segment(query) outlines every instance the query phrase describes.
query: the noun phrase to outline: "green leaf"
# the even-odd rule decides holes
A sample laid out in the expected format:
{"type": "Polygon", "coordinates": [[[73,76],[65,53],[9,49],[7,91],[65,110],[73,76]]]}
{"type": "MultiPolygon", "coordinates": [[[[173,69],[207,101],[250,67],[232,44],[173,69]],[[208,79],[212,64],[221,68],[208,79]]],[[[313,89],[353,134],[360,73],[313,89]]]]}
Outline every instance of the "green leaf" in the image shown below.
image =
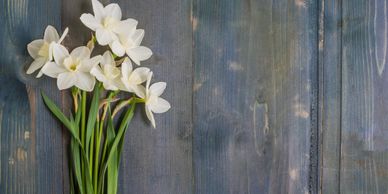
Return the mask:
{"type": "MultiPolygon", "coordinates": [[[[118,170],[119,166],[118,165],[119,163],[118,150],[114,150],[113,157],[109,163],[108,162],[107,173],[107,180],[106,178],[107,184],[107,194],[115,194],[117,193],[118,179],[118,170]]],[[[110,109],[109,108],[108,115],[108,120],[107,135],[107,139],[108,145],[111,145],[113,142],[116,134],[114,129],[112,117],[110,109]]]]}
{"type": "Polygon", "coordinates": [[[84,186],[82,178],[81,169],[80,150],[80,148],[75,139],[73,138],[71,138],[71,144],[70,142],[71,152],[71,156],[73,171],[79,188],[80,194],[84,194],[85,192],[84,186]]]}
{"type": "MultiPolygon", "coordinates": [[[[69,177],[70,181],[69,179],[70,187],[70,194],[75,194],[76,192],[74,184],[74,177],[72,169],[74,168],[71,168],[70,167],[69,173],[69,177]]],[[[70,163],[69,161],[69,166],[71,167],[72,165],[71,161],[70,163]]],[[[70,161],[72,160],[68,160],[70,161]]]]}
{"type": "Polygon", "coordinates": [[[94,92],[90,108],[88,118],[86,132],[86,146],[85,144],[86,149],[86,153],[90,152],[89,151],[89,145],[92,133],[93,128],[94,129],[96,121],[99,108],[99,92],[100,94],[99,88],[101,87],[97,86],[94,88],[94,92]]]}
{"type": "MultiPolygon", "coordinates": [[[[93,193],[93,186],[92,184],[90,171],[89,166],[89,160],[82,145],[79,141],[75,141],[78,145],[78,147],[74,149],[77,151],[76,159],[77,163],[78,166],[76,167],[80,169],[81,180],[83,181],[83,188],[86,189],[84,193],[89,194],[93,193]],[[82,171],[83,166],[85,169],[86,167],[86,171],[82,171]],[[85,178],[86,179],[83,179],[81,178],[85,178]],[[81,155],[81,159],[80,157],[81,155]]],[[[76,131],[80,130],[79,129],[79,121],[77,124],[74,120],[72,116],[70,122],[72,123],[75,130],[76,131]]]]}
{"type": "Polygon", "coordinates": [[[43,98],[43,100],[46,105],[53,114],[68,128],[71,129],[71,124],[69,120],[62,112],[47,95],[44,94],[44,92],[41,92],[41,94],[43,98]]]}
{"type": "Polygon", "coordinates": [[[41,92],[42,97],[44,102],[48,108],[57,118],[57,119],[61,121],[70,132],[75,139],[80,143],[80,141],[76,132],[73,124],[54,103],[49,97],[44,94],[44,92],[41,92]]]}
{"type": "MultiPolygon", "coordinates": [[[[103,162],[100,169],[100,177],[104,177],[105,175],[105,173],[109,163],[110,163],[115,154],[115,152],[119,143],[125,132],[129,123],[133,117],[136,103],[135,100],[131,105],[131,106],[127,111],[122,121],[121,122],[117,135],[114,139],[107,152],[107,158],[103,162]]],[[[100,179],[99,185],[103,184],[103,179],[100,179]]]]}

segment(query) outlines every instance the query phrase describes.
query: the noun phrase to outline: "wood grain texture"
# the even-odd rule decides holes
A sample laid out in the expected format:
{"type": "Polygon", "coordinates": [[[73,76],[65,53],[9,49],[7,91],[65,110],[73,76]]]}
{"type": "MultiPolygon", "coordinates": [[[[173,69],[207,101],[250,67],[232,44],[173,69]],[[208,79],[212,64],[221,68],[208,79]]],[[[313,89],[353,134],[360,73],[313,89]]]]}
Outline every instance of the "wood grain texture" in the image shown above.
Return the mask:
{"type": "Polygon", "coordinates": [[[148,122],[142,105],[139,108],[135,120],[131,125],[126,136],[126,142],[124,152],[125,157],[122,164],[120,188],[122,193],[147,193],[151,194],[170,193],[188,194],[193,193],[192,142],[192,79],[193,75],[192,68],[192,29],[190,19],[191,0],[162,0],[156,1],[152,0],[132,1],[121,0],[117,2],[123,7],[123,16],[135,18],[139,21],[138,27],[145,30],[144,45],[150,47],[153,52],[152,58],[141,64],[150,68],[154,73],[153,82],[167,81],[167,88],[162,97],[171,102],[172,108],[165,114],[155,115],[157,126],[154,130],[148,122]]]}
{"type": "Polygon", "coordinates": [[[341,156],[340,193],[386,193],[388,190],[387,178],[388,160],[387,144],[388,136],[386,129],[388,122],[386,118],[388,107],[387,99],[388,95],[386,88],[388,77],[387,72],[385,68],[387,55],[387,38],[388,34],[387,1],[363,1],[359,0],[353,1],[347,0],[343,0],[342,3],[343,28],[342,33],[342,93],[341,156]]]}
{"type": "Polygon", "coordinates": [[[214,1],[196,0],[193,7],[194,55],[194,129],[193,150],[195,185],[195,193],[305,193],[314,192],[315,187],[309,173],[311,163],[317,164],[311,158],[310,151],[317,147],[310,142],[311,135],[318,130],[313,127],[316,120],[316,75],[318,47],[317,36],[318,8],[317,1],[214,1]]]}
{"type": "Polygon", "coordinates": [[[341,42],[342,38],[341,34],[342,28],[342,8],[340,0],[324,0],[321,6],[322,7],[321,11],[322,17],[320,18],[321,26],[320,30],[321,34],[321,41],[319,42],[320,58],[320,93],[320,117],[319,121],[320,141],[320,155],[319,159],[320,163],[320,193],[339,193],[340,179],[340,163],[341,131],[341,69],[342,51],[341,42]]]}
{"type": "Polygon", "coordinates": [[[0,134],[1,158],[0,193],[14,194],[37,193],[62,193],[64,186],[63,181],[64,177],[62,173],[63,159],[62,132],[61,127],[47,111],[41,100],[39,91],[44,90],[56,101],[60,103],[60,93],[55,90],[55,83],[48,79],[36,80],[24,73],[24,67],[30,64],[31,60],[27,55],[26,46],[31,40],[42,37],[45,27],[49,24],[60,27],[60,13],[61,1],[1,0],[0,34],[0,80],[2,84],[0,92],[0,134]]]}

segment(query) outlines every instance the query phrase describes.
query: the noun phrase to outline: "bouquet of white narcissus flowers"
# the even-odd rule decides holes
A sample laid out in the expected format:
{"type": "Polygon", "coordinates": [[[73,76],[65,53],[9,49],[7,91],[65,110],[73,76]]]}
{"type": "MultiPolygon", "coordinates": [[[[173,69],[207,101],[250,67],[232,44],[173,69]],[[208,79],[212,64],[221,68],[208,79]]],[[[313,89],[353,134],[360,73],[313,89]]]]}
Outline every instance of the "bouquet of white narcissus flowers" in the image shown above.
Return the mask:
{"type": "Polygon", "coordinates": [[[96,32],[86,46],[80,46],[70,52],[61,44],[68,31],[67,27],[60,38],[54,27],[48,26],[45,31],[43,39],[32,41],[27,47],[29,53],[34,60],[27,71],[28,75],[39,70],[37,77],[44,75],[57,79],[58,90],[71,89],[74,105],[74,113],[68,117],[42,92],[42,97],[49,110],[58,118],[71,133],[70,152],[70,173],[71,193],[76,194],[117,194],[118,170],[125,132],[133,116],[136,105],[140,103],[145,103],[145,112],[153,127],[155,127],[154,113],[162,113],[170,110],[170,105],[165,99],[158,97],[165,91],[166,83],[160,82],[150,85],[152,74],[149,68],[143,67],[133,68],[132,62],[138,65],[153,54],[149,48],[140,45],[144,35],[144,30],[136,29],[137,21],[133,19],[121,20],[122,15],[120,7],[114,3],[104,6],[96,0],[92,0],[93,14],[82,14],[80,18],[84,25],[96,32]],[[91,56],[92,51],[96,42],[102,46],[109,45],[110,49],[101,55],[91,56]],[[119,99],[117,95],[121,91],[131,93],[132,97],[125,99],[119,99]],[[119,123],[114,123],[114,118],[120,113],[124,114],[119,117],[119,123]],[[89,92],[93,92],[91,100],[87,100],[89,92]]]}

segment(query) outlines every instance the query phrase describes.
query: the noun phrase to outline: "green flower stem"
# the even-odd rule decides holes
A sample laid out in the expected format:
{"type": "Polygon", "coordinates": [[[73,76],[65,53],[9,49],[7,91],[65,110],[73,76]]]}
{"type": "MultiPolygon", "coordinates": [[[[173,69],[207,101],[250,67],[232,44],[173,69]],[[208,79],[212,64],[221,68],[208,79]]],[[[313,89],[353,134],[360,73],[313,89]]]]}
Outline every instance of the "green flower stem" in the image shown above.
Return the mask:
{"type": "Polygon", "coordinates": [[[135,100],[133,100],[130,107],[126,112],[117,132],[117,134],[114,140],[110,146],[109,145],[109,149],[107,153],[107,158],[102,158],[102,163],[100,169],[99,176],[100,178],[99,183],[98,192],[102,192],[103,184],[104,186],[104,181],[105,173],[109,163],[113,156],[114,152],[113,150],[116,150],[119,143],[125,133],[125,132],[130,121],[132,120],[134,112],[136,105],[139,101],[135,100]]]}
{"type": "Polygon", "coordinates": [[[85,131],[86,115],[86,98],[87,96],[86,91],[82,91],[82,95],[81,104],[82,111],[81,126],[81,142],[84,147],[85,147],[85,131]]]}
{"type": "MultiPolygon", "coordinates": [[[[94,144],[95,136],[94,138],[95,134],[95,130],[93,130],[91,136],[90,144],[89,155],[89,172],[92,177],[93,175],[93,162],[94,146],[95,148],[94,144]]],[[[97,122],[97,127],[98,125],[98,120],[97,122]]]]}
{"type": "MultiPolygon", "coordinates": [[[[96,148],[94,158],[94,163],[93,180],[94,190],[96,194],[97,194],[97,187],[98,179],[104,177],[100,177],[98,176],[99,168],[98,170],[100,157],[100,150],[101,142],[103,131],[104,124],[107,111],[110,106],[110,102],[113,97],[119,92],[115,91],[110,93],[109,94],[108,99],[106,104],[104,106],[102,114],[100,120],[101,121],[97,124],[98,128],[96,135],[97,135],[96,140],[94,147],[96,148]]],[[[102,160],[105,158],[103,157],[100,159],[102,160]]]]}
{"type": "MultiPolygon", "coordinates": [[[[106,159],[105,158],[106,153],[108,144],[107,140],[106,142],[105,140],[102,154],[102,160],[106,159]]],[[[127,105],[131,104],[131,103],[134,98],[130,98],[126,103],[127,105]]],[[[112,118],[113,120],[113,116],[112,114],[112,118]]]]}
{"type": "MultiPolygon", "coordinates": [[[[98,131],[96,132],[99,132],[95,135],[97,135],[95,145],[96,150],[95,151],[94,160],[94,164],[93,181],[94,189],[95,193],[97,193],[97,189],[98,175],[98,171],[100,151],[100,144],[102,136],[102,134],[104,123],[104,117],[102,117],[101,120],[98,131]]],[[[105,112],[105,107],[104,110],[105,112]]]]}
{"type": "MultiPolygon", "coordinates": [[[[86,91],[82,91],[81,100],[81,128],[80,132],[81,142],[82,146],[85,147],[85,132],[86,114],[86,98],[87,96],[86,91]]],[[[83,180],[87,179],[85,177],[85,163],[83,162],[81,162],[81,173],[84,177],[83,178],[83,180]]]]}

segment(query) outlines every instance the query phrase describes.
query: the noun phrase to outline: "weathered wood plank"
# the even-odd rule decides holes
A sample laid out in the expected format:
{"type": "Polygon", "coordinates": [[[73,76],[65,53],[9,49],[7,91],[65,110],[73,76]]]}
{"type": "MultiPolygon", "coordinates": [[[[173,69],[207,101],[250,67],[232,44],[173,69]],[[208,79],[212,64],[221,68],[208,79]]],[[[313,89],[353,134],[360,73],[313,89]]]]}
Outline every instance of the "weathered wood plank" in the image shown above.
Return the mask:
{"type": "Polygon", "coordinates": [[[310,161],[310,151],[316,149],[316,145],[310,143],[311,136],[316,135],[316,91],[318,42],[317,37],[318,8],[317,1],[270,1],[214,1],[196,0],[193,7],[194,51],[194,133],[193,148],[195,184],[195,193],[307,193],[316,189],[315,175],[309,175],[311,163],[316,165],[317,161],[310,161]]]}
{"type": "Polygon", "coordinates": [[[340,148],[341,144],[340,140],[341,136],[341,61],[341,21],[342,17],[341,6],[341,1],[337,0],[326,0],[322,2],[321,14],[323,14],[321,18],[321,25],[320,29],[321,33],[321,41],[319,47],[321,55],[320,66],[320,105],[320,123],[320,158],[320,192],[324,194],[327,193],[339,193],[340,175],[340,148]]]}
{"type": "Polygon", "coordinates": [[[44,89],[55,101],[60,102],[60,95],[56,89],[55,83],[46,79],[37,80],[24,74],[24,66],[32,62],[26,51],[26,46],[32,39],[42,38],[45,27],[50,24],[60,28],[60,1],[49,1],[43,0],[39,1],[21,0],[0,0],[0,49],[0,80],[2,84],[0,92],[0,108],[1,158],[0,193],[62,193],[64,187],[62,169],[63,161],[62,132],[61,127],[47,111],[40,98],[40,91],[44,89]]]}
{"type": "Polygon", "coordinates": [[[163,96],[171,103],[172,107],[169,112],[156,117],[157,128],[153,129],[147,121],[142,106],[130,128],[127,133],[124,153],[121,184],[121,193],[172,193],[187,194],[192,193],[193,184],[192,163],[192,51],[192,31],[190,19],[191,0],[144,0],[140,1],[134,0],[129,1],[119,0],[118,2],[123,9],[123,16],[135,18],[139,21],[139,28],[145,29],[144,45],[150,47],[154,54],[152,58],[143,64],[151,69],[155,74],[153,82],[163,81],[167,82],[167,89],[163,96]]]}
{"type": "Polygon", "coordinates": [[[388,190],[387,177],[388,161],[388,135],[386,131],[388,124],[386,117],[388,109],[388,103],[387,101],[388,93],[386,89],[388,81],[388,77],[387,70],[385,66],[387,62],[387,47],[388,43],[387,38],[388,34],[387,1],[342,0],[343,19],[342,42],[342,104],[341,109],[342,113],[341,136],[341,160],[340,193],[386,193],[388,190]]]}

